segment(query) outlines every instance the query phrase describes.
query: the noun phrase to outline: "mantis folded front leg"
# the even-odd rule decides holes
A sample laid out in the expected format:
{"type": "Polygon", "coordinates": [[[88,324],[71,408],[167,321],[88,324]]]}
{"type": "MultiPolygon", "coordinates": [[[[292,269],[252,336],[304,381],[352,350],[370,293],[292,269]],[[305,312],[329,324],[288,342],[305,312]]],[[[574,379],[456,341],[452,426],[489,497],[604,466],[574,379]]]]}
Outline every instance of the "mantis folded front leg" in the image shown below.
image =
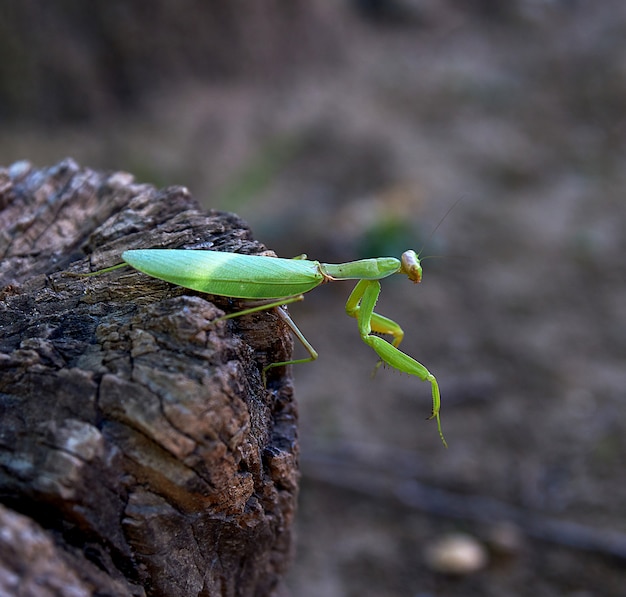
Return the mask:
{"type": "Polygon", "coordinates": [[[443,435],[439,413],[440,409],[440,392],[436,378],[420,363],[397,348],[405,334],[396,322],[373,312],[381,289],[380,283],[376,280],[361,280],[357,284],[348,299],[346,306],[346,313],[357,319],[359,332],[362,340],[376,352],[382,361],[400,371],[417,377],[423,381],[427,381],[431,384],[432,402],[432,412],[429,419],[436,418],[439,435],[446,448],[447,443],[443,435]],[[374,332],[388,334],[394,338],[392,343],[372,334],[374,332]]]}

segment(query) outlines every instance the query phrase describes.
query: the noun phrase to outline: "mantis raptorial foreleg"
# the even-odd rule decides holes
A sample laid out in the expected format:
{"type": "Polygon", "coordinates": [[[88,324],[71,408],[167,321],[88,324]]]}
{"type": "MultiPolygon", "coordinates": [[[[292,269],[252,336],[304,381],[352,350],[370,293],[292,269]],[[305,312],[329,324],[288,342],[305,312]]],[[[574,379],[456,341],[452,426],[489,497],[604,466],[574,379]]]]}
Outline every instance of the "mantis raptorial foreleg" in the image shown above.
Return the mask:
{"type": "MultiPolygon", "coordinates": [[[[397,348],[400,344],[404,336],[404,332],[400,326],[394,321],[381,315],[376,313],[372,309],[370,323],[371,331],[378,333],[391,335],[393,338],[391,345],[397,348]]],[[[346,313],[358,320],[361,308],[360,303],[365,291],[365,287],[369,281],[364,280],[359,282],[351,294],[346,304],[346,313]]],[[[372,373],[373,377],[383,361],[382,357],[377,363],[372,373]]],[[[379,290],[376,295],[374,303],[376,302],[380,288],[379,284],[379,290]]]]}
{"type": "Polygon", "coordinates": [[[373,286],[377,290],[373,296],[374,303],[370,311],[369,323],[371,332],[386,334],[393,336],[392,345],[397,348],[401,342],[404,336],[404,331],[396,322],[373,311],[373,309],[380,293],[380,282],[369,280],[360,280],[351,294],[346,304],[346,313],[358,320],[363,307],[362,302],[363,297],[369,287],[373,286]]]}
{"type": "Polygon", "coordinates": [[[375,306],[381,289],[380,284],[377,280],[362,280],[357,283],[346,304],[346,311],[348,315],[357,318],[359,331],[362,340],[373,349],[384,362],[402,372],[416,376],[423,381],[431,383],[432,403],[432,415],[428,418],[435,418],[441,440],[447,446],[441,427],[439,412],[440,408],[440,392],[436,378],[420,363],[397,348],[403,337],[403,331],[397,323],[374,312],[375,306]],[[391,343],[377,336],[372,335],[372,331],[393,335],[393,342],[391,343]]]}

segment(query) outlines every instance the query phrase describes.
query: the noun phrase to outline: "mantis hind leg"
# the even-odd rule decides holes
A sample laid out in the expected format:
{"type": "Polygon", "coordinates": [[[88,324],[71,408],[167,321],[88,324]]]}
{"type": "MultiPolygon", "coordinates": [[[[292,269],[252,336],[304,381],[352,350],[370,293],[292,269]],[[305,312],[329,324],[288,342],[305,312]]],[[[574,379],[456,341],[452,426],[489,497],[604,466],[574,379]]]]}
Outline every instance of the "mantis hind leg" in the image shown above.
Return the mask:
{"type": "Polygon", "coordinates": [[[416,377],[431,384],[432,404],[432,412],[430,418],[436,418],[439,435],[446,448],[447,444],[442,431],[440,417],[440,390],[435,376],[430,373],[426,367],[397,348],[403,337],[403,331],[396,322],[373,312],[380,292],[380,283],[376,280],[360,280],[351,294],[346,304],[346,312],[351,316],[357,318],[359,330],[362,340],[374,350],[382,361],[400,371],[416,377]],[[394,337],[391,343],[380,337],[372,335],[372,331],[389,334],[394,337]]]}

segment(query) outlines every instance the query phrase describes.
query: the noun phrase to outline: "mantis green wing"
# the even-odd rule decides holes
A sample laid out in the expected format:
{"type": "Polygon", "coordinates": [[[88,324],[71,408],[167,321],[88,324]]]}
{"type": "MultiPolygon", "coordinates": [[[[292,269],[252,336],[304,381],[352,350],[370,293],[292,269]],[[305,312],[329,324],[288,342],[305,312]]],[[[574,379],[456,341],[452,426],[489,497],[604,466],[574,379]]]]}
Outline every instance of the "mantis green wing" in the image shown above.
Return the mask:
{"type": "Polygon", "coordinates": [[[288,259],[202,250],[139,249],[125,251],[122,255],[123,260],[137,270],[156,278],[197,291],[215,295],[246,299],[267,299],[293,296],[308,292],[323,282],[324,278],[318,262],[301,259],[288,259]]]}

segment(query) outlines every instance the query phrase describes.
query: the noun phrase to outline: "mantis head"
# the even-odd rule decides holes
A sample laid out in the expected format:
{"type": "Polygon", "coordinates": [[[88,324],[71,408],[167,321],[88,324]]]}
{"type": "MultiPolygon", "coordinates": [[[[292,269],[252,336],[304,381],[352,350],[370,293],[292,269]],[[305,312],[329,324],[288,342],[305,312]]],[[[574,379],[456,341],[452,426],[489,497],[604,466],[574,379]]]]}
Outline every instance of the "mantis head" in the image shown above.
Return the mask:
{"type": "Polygon", "coordinates": [[[406,250],[401,257],[401,267],[400,272],[406,274],[410,280],[411,280],[415,283],[421,282],[422,276],[422,267],[418,256],[414,250],[406,250]]]}

